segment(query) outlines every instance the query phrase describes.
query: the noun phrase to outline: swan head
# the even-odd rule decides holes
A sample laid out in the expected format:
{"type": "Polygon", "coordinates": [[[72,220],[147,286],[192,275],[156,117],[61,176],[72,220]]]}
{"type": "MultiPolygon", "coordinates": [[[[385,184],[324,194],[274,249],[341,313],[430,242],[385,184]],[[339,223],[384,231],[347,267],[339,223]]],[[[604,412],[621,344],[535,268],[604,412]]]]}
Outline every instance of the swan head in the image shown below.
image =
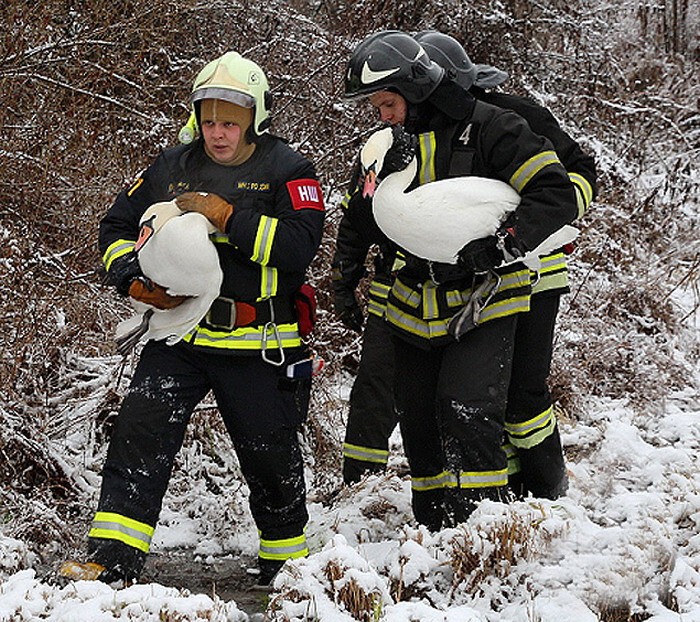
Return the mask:
{"type": "Polygon", "coordinates": [[[386,127],[372,134],[363,146],[360,152],[360,162],[362,171],[362,175],[364,179],[362,197],[372,197],[376,189],[377,181],[377,177],[382,168],[386,155],[393,143],[393,132],[391,127],[386,127]]]}
{"type": "Polygon", "coordinates": [[[184,213],[173,200],[155,203],[148,207],[140,219],[140,230],[138,239],[134,250],[138,252],[139,249],[171,219],[180,216],[184,213]]]}

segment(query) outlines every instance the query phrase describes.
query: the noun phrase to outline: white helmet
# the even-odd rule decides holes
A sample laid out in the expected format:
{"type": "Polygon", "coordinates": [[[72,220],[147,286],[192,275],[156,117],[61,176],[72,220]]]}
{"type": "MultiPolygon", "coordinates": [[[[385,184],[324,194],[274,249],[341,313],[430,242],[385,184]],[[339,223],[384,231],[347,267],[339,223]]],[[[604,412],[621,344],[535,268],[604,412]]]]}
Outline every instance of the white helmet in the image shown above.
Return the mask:
{"type": "Polygon", "coordinates": [[[254,62],[243,57],[238,52],[228,52],[217,59],[207,64],[196,77],[192,88],[191,101],[197,111],[196,103],[204,99],[221,99],[246,108],[254,108],[253,131],[258,136],[268,131],[270,124],[269,113],[268,109],[271,102],[271,96],[267,79],[262,69],[254,62]]]}

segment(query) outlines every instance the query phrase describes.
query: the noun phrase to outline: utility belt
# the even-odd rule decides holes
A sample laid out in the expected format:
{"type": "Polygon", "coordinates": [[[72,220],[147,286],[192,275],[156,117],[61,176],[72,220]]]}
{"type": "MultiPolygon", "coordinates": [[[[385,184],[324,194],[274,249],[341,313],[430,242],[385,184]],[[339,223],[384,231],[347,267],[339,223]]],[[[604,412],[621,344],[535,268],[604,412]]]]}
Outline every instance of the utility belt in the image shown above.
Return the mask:
{"type": "Polygon", "coordinates": [[[405,257],[406,271],[410,276],[420,281],[431,280],[436,284],[441,284],[450,282],[470,280],[474,277],[472,273],[457,265],[429,261],[408,255],[405,257]]]}
{"type": "Polygon", "coordinates": [[[282,324],[296,322],[296,315],[291,300],[275,297],[252,303],[238,301],[224,297],[218,297],[211,305],[204,319],[207,325],[215,329],[231,331],[237,328],[249,326],[261,326],[269,323],[282,324]]]}

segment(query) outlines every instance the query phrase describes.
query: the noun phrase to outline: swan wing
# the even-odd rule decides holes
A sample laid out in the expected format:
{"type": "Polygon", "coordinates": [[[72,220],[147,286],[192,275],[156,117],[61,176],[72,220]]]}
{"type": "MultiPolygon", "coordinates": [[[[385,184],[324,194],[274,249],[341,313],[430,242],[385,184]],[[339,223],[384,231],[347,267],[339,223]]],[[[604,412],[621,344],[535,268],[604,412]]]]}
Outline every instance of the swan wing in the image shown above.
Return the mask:
{"type": "Polygon", "coordinates": [[[508,185],[498,180],[473,176],[459,177],[427,183],[409,192],[402,192],[394,180],[400,173],[389,175],[380,185],[374,197],[373,212],[378,225],[385,235],[411,253],[424,259],[452,264],[456,263],[456,255],[469,241],[493,234],[509,213],[515,209],[521,200],[518,193],[508,185]]]}

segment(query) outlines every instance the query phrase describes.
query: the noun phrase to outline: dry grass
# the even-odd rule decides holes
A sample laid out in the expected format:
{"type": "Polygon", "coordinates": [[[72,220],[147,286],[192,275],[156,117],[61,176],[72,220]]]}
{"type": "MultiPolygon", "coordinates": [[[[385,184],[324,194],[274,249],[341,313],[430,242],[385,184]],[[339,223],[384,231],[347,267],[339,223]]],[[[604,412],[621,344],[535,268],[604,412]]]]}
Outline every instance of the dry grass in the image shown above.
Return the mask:
{"type": "Polygon", "coordinates": [[[489,578],[503,579],[510,575],[513,568],[522,561],[527,561],[543,551],[555,534],[541,530],[541,524],[545,516],[544,510],[540,509],[540,514],[529,516],[508,512],[500,519],[485,526],[476,531],[465,528],[462,534],[451,540],[452,550],[450,565],[453,571],[452,586],[452,595],[457,591],[478,596],[482,594],[481,585],[487,585],[489,578]]]}

